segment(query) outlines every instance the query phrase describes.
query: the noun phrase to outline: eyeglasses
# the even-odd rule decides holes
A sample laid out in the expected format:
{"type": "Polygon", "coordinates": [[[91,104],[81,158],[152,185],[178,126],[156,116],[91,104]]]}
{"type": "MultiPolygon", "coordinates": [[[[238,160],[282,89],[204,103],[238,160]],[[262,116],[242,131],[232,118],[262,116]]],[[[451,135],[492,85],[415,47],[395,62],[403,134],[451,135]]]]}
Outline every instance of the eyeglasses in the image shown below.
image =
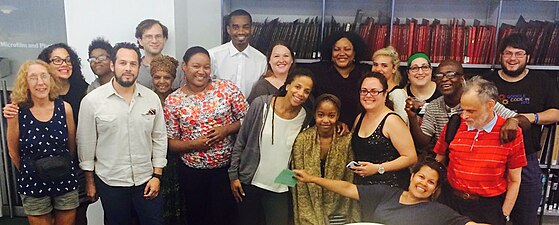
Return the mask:
{"type": "Polygon", "coordinates": [[[384,90],[377,90],[371,89],[373,90],[368,90],[364,88],[362,89],[361,89],[359,93],[360,93],[361,96],[367,96],[367,94],[370,94],[372,96],[378,96],[379,94],[384,92],[384,90]]]}
{"type": "Polygon", "coordinates": [[[451,72],[441,73],[437,73],[432,75],[432,78],[435,80],[439,80],[444,79],[442,78],[446,76],[448,79],[452,79],[456,77],[457,76],[464,75],[458,72],[450,71],[451,72]]]}
{"type": "Polygon", "coordinates": [[[528,54],[524,51],[520,51],[514,52],[509,51],[505,51],[501,54],[506,58],[510,58],[514,55],[517,58],[522,58],[526,56],[528,54]]]}
{"type": "Polygon", "coordinates": [[[428,65],[425,65],[421,66],[413,66],[409,68],[409,71],[414,72],[419,72],[420,68],[423,72],[427,72],[431,70],[431,67],[428,65]]]}
{"type": "Polygon", "coordinates": [[[40,75],[30,75],[28,78],[29,82],[32,83],[37,83],[40,78],[43,82],[44,82],[48,80],[49,80],[50,76],[49,74],[42,74],[40,75]]]}
{"type": "Polygon", "coordinates": [[[72,65],[72,61],[71,61],[70,57],[68,57],[64,59],[63,59],[59,57],[54,57],[56,58],[50,59],[50,62],[54,64],[55,65],[62,65],[64,62],[68,65],[72,65]]]}
{"type": "Polygon", "coordinates": [[[155,35],[156,36],[152,35],[147,35],[142,37],[142,39],[145,39],[149,41],[153,40],[160,41],[164,38],[163,35],[159,34],[155,35]]]}
{"type": "Polygon", "coordinates": [[[96,62],[100,62],[104,61],[109,60],[109,57],[107,56],[101,56],[97,57],[91,57],[86,60],[90,63],[96,62]]]}

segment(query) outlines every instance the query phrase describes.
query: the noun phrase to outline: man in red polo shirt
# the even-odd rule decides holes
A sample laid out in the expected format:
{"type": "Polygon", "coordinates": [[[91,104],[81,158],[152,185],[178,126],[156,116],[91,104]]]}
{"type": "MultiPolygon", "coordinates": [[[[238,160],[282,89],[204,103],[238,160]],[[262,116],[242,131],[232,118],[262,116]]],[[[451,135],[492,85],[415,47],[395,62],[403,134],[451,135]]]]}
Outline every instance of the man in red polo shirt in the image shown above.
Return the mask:
{"type": "Polygon", "coordinates": [[[505,224],[515,203],[518,193],[521,180],[521,170],[527,163],[525,155],[522,133],[520,129],[516,132],[516,137],[512,142],[501,144],[499,137],[499,130],[506,120],[495,114],[493,110],[498,96],[498,91],[494,84],[477,76],[466,82],[460,102],[463,110],[461,123],[452,142],[449,144],[445,142],[446,126],[441,134],[434,149],[438,161],[445,160],[447,148],[449,152],[449,163],[447,173],[450,186],[445,192],[444,203],[460,213],[469,217],[476,222],[489,223],[494,225],[505,224]]]}

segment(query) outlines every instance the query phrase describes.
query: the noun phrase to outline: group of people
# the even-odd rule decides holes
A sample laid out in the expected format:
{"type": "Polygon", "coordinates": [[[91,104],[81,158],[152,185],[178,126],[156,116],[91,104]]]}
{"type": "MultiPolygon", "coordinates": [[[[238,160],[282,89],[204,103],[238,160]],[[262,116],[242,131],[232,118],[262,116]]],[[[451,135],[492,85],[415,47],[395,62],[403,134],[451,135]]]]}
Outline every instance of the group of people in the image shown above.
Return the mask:
{"type": "Polygon", "coordinates": [[[400,74],[398,53],[390,46],[373,52],[372,66],[365,64],[365,44],[358,34],[347,32],[336,33],[324,40],[321,62],[295,66],[295,52],[283,41],[274,42],[265,55],[249,45],[253,20],[247,11],[237,10],[228,15],[226,29],[232,41],[208,50],[198,46],[189,48],[182,57],[182,62],[161,53],[168,37],[168,29],[157,20],[145,19],[136,28],[137,45],[124,42],[113,45],[100,37],[90,43],[88,61],[97,78],[88,86],[82,76],[78,55],[66,44],[55,44],[43,50],[36,60],[25,62],[18,73],[11,98],[12,102],[3,109],[8,122],[8,141],[10,156],[17,171],[18,190],[30,224],[87,224],[86,209],[89,204],[101,199],[106,224],[231,224],[326,225],[364,221],[388,224],[504,224],[509,216],[515,224],[536,224],[541,189],[539,165],[535,152],[539,150],[540,125],[559,122],[559,92],[555,78],[526,68],[531,51],[530,42],[522,34],[513,34],[503,40],[499,49],[502,69],[483,76],[466,79],[461,63],[445,59],[434,71],[428,54],[418,52],[409,56],[406,79],[400,74]],[[286,173],[300,182],[291,187],[277,180],[286,173]]]}

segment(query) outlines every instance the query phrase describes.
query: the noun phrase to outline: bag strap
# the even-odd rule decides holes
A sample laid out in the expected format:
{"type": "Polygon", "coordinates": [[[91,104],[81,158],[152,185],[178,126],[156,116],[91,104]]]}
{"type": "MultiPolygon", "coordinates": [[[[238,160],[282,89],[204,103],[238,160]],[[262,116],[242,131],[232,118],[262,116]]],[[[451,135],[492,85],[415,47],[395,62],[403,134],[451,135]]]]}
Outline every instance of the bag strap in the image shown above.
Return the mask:
{"type": "MultiPolygon", "coordinates": [[[[447,144],[447,146],[450,146],[450,144],[455,137],[457,131],[460,126],[461,120],[460,114],[453,114],[449,119],[446,126],[445,141],[447,144]]],[[[446,160],[442,163],[447,166],[449,161],[449,157],[450,149],[447,147],[445,155],[446,160]]]]}

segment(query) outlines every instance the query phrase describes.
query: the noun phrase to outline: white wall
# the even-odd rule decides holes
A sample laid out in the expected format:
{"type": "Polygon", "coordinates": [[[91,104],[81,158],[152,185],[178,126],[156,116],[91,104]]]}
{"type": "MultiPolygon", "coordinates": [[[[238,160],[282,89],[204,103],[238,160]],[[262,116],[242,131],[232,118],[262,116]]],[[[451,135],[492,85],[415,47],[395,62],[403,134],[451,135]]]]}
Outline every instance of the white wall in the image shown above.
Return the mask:
{"type": "Polygon", "coordinates": [[[163,53],[168,55],[175,56],[175,43],[174,0],[161,0],[157,1],[145,0],[106,0],[84,1],[65,0],[65,12],[68,44],[74,48],[82,59],[82,71],[88,83],[93,80],[94,76],[86,60],[88,57],[88,47],[90,42],[95,38],[99,36],[105,37],[112,44],[125,41],[136,43],[134,35],[137,24],[143,20],[149,18],[156,19],[162,22],[169,30],[169,36],[163,53]]]}
{"type": "Polygon", "coordinates": [[[137,24],[144,19],[151,18],[161,21],[169,30],[169,36],[163,54],[170,55],[180,60],[187,48],[197,45],[209,48],[219,45],[221,41],[221,0],[161,0],[157,1],[145,0],[122,0],[116,1],[110,0],[80,1],[64,0],[68,44],[74,48],[82,59],[82,71],[88,83],[93,80],[94,76],[87,62],[89,43],[98,36],[102,36],[109,40],[111,44],[124,41],[136,43],[134,35],[137,24]]]}
{"type": "Polygon", "coordinates": [[[178,57],[181,58],[185,51],[190,47],[198,45],[208,49],[221,44],[221,4],[222,0],[175,0],[175,22],[177,42],[176,45],[176,52],[178,57]]]}

